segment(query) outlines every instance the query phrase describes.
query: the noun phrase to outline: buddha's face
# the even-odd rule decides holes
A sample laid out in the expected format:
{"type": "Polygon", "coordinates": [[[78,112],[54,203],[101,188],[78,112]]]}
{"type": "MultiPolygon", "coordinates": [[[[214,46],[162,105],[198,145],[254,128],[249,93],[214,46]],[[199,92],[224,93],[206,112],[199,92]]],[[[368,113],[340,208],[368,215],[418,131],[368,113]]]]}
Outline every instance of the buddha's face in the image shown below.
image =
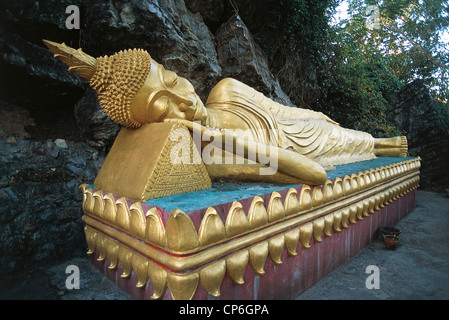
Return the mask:
{"type": "Polygon", "coordinates": [[[203,103],[195,92],[193,85],[186,79],[178,76],[176,73],[165,69],[162,65],[151,59],[151,69],[142,87],[132,100],[131,111],[133,118],[140,123],[162,122],[166,119],[183,119],[193,121],[199,121],[203,122],[207,116],[206,110],[203,103]]]}

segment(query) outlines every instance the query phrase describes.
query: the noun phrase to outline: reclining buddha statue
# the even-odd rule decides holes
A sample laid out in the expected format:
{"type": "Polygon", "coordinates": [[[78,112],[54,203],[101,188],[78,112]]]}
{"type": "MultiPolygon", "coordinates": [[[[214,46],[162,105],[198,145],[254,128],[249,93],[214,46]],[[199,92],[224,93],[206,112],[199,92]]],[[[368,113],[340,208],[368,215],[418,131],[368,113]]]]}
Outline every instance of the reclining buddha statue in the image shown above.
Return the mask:
{"type": "MultiPolygon", "coordinates": [[[[283,182],[294,182],[318,185],[326,182],[327,176],[325,168],[337,165],[373,159],[377,156],[404,157],[407,152],[407,141],[405,137],[375,138],[368,133],[344,128],[322,113],[300,108],[285,106],[273,101],[242,82],[229,78],[222,79],[211,91],[205,105],[201,100],[188,80],[165,68],[151,58],[147,52],[141,49],[125,50],[110,56],[96,58],[62,44],[44,40],[44,42],[58,59],[69,65],[69,70],[75,72],[88,81],[93,89],[97,92],[99,101],[105,113],[112,119],[125,127],[137,130],[145,124],[160,122],[180,122],[193,132],[194,128],[199,128],[202,134],[210,137],[225,136],[230,137],[234,150],[243,150],[244,158],[249,154],[277,154],[277,170],[274,174],[261,176],[257,166],[252,166],[247,163],[239,163],[215,165],[211,164],[206,166],[211,179],[283,182]]],[[[257,157],[253,161],[261,163],[257,157]]]]}

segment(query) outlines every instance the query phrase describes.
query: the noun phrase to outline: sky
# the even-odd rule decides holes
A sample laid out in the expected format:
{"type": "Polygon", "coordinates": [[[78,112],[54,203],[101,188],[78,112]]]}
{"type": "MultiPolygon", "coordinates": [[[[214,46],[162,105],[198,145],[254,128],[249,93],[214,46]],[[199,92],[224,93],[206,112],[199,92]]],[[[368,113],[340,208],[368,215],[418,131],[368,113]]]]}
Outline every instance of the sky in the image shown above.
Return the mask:
{"type": "MultiPolygon", "coordinates": [[[[334,25],[338,24],[341,20],[349,18],[348,11],[348,2],[346,1],[342,1],[336,10],[336,14],[332,17],[331,22],[334,25]]],[[[441,32],[440,34],[442,42],[448,46],[449,46],[449,30],[444,31],[446,32],[441,32]]]]}

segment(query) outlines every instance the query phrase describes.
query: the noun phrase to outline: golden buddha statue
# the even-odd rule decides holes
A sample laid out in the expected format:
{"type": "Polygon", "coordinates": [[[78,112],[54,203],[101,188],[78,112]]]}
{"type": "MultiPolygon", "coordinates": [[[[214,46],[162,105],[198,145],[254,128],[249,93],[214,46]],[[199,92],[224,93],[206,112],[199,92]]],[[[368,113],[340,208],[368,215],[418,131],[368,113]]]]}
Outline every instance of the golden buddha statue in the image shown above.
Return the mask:
{"type": "Polygon", "coordinates": [[[331,166],[373,159],[377,156],[405,157],[407,152],[407,141],[405,137],[377,139],[367,133],[343,128],[322,113],[304,109],[285,106],[275,102],[243,83],[231,78],[222,79],[211,91],[205,105],[200,99],[189,81],[173,72],[165,69],[162,65],[153,60],[147,52],[139,49],[122,51],[111,56],[94,58],[81,51],[70,48],[65,45],[43,40],[57,58],[69,65],[69,71],[74,71],[87,80],[96,91],[102,108],[111,119],[128,128],[137,129],[144,124],[159,122],[180,122],[192,131],[198,128],[207,139],[220,137],[222,149],[226,149],[224,141],[232,141],[231,153],[243,149],[243,157],[248,159],[250,154],[256,155],[254,161],[214,164],[205,165],[211,179],[304,183],[315,185],[324,183],[328,177],[324,168],[331,166]],[[260,154],[275,154],[277,169],[274,174],[260,175],[260,167],[266,165],[258,158],[260,154]]]}

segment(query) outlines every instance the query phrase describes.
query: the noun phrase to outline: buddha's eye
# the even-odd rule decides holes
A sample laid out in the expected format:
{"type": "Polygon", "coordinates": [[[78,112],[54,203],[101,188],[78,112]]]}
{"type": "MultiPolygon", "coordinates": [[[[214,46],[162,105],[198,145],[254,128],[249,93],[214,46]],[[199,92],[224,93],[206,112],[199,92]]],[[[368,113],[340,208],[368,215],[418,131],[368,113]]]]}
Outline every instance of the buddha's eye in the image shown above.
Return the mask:
{"type": "Polygon", "coordinates": [[[178,84],[178,75],[175,73],[174,72],[165,70],[164,75],[164,81],[165,85],[169,88],[172,88],[178,84]]]}

